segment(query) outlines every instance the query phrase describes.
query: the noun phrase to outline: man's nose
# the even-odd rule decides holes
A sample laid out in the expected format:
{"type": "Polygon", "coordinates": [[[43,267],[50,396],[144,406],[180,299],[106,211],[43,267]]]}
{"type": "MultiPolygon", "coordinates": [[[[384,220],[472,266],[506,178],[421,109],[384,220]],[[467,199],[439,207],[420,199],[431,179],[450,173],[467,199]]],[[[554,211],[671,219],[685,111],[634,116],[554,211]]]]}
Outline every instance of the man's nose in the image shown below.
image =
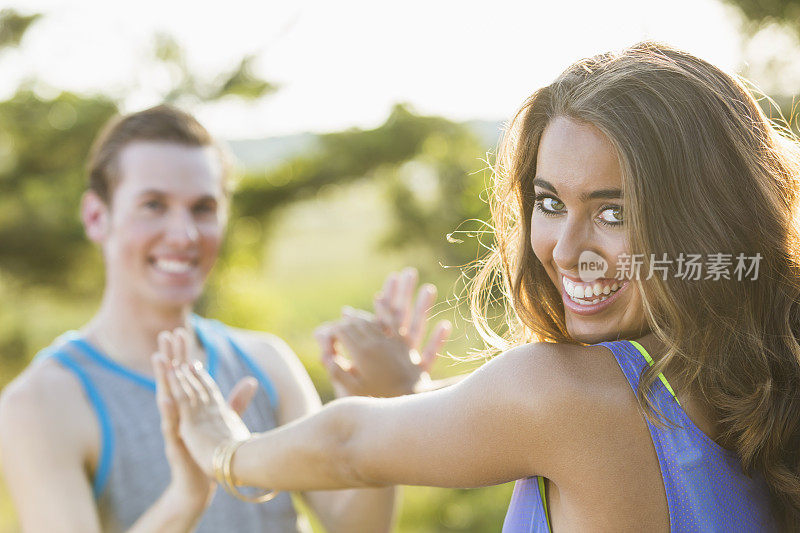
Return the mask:
{"type": "Polygon", "coordinates": [[[193,216],[188,210],[180,209],[172,213],[169,219],[166,235],[169,242],[175,245],[182,246],[186,246],[195,243],[199,238],[199,232],[193,216]]]}

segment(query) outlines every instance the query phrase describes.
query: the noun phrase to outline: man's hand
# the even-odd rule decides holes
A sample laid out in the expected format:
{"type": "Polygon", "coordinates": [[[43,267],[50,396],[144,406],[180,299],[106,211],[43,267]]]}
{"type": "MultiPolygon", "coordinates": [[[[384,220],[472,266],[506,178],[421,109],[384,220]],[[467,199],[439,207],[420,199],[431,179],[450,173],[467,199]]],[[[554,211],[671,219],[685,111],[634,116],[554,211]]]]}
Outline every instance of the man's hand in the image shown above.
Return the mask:
{"type": "MultiPolygon", "coordinates": [[[[173,501],[192,509],[202,510],[207,506],[215,489],[215,483],[209,481],[207,474],[193,458],[180,436],[179,411],[169,387],[169,375],[173,365],[191,364],[188,356],[189,336],[185,329],[175,333],[163,332],[158,337],[159,352],[153,355],[152,361],[156,376],[157,390],[157,402],[161,416],[161,426],[165,444],[165,450],[171,470],[171,481],[168,490],[173,501]]],[[[246,377],[236,384],[229,397],[229,407],[237,414],[242,414],[249,404],[257,390],[257,381],[251,377],[246,377]]],[[[183,391],[181,381],[175,381],[175,386],[183,391]]]]}
{"type": "Polygon", "coordinates": [[[321,357],[332,379],[337,396],[353,395],[372,396],[395,396],[413,393],[430,380],[428,373],[438,352],[450,334],[451,328],[449,321],[444,320],[437,323],[425,347],[420,351],[430,309],[436,297],[436,288],[430,284],[422,285],[412,309],[413,292],[417,283],[417,271],[411,267],[398,274],[394,272],[388,276],[383,288],[375,297],[375,315],[350,308],[343,309],[343,318],[336,322],[324,324],[314,332],[322,351],[321,357]],[[337,353],[337,344],[345,348],[349,359],[337,353]]]}

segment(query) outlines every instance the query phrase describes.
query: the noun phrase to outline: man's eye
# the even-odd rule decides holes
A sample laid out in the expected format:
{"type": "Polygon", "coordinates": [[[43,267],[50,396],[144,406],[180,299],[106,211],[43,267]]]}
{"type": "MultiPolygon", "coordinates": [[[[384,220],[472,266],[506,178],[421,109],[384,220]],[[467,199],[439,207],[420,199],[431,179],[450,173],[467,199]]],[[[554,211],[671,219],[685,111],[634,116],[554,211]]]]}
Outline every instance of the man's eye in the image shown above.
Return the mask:
{"type": "Polygon", "coordinates": [[[144,206],[148,209],[161,209],[164,205],[161,201],[157,200],[150,200],[146,202],[145,201],[144,206]]]}

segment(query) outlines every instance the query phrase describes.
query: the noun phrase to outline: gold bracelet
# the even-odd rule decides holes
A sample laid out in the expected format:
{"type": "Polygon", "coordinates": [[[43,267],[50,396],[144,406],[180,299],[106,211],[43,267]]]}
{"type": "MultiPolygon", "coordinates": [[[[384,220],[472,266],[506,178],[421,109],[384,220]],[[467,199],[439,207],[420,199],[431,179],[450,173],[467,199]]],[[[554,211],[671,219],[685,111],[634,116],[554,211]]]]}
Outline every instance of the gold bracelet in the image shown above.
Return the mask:
{"type": "Polygon", "coordinates": [[[223,442],[216,447],[212,456],[212,471],[214,480],[220,485],[224,485],[224,480],[222,472],[222,467],[227,446],[232,442],[228,440],[223,442]]]}
{"type": "Polygon", "coordinates": [[[231,465],[234,454],[239,447],[250,439],[244,440],[229,440],[222,443],[215,449],[212,460],[213,471],[214,477],[217,481],[230,494],[240,500],[252,503],[260,503],[268,501],[272,499],[279,494],[279,491],[269,491],[263,494],[256,496],[248,496],[240,492],[237,487],[231,471],[231,465]]]}

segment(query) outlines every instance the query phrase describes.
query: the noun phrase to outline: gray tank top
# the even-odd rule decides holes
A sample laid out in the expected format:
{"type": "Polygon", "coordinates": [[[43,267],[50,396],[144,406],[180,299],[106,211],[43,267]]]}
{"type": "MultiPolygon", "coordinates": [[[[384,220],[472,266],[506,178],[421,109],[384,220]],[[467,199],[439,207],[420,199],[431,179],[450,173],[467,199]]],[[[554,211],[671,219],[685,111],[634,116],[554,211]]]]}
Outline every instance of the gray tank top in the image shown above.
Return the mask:
{"type": "MultiPolygon", "coordinates": [[[[160,429],[160,418],[155,399],[155,384],[152,379],[116,363],[90,344],[77,332],[67,332],[39,355],[53,357],[78,378],[97,416],[101,432],[101,452],[93,486],[103,529],[109,532],[126,531],[162,495],[170,480],[170,469],[165,455],[163,438],[160,429]]],[[[277,396],[274,387],[262,370],[235,342],[228,328],[218,322],[193,315],[192,320],[195,331],[206,352],[208,370],[226,397],[237,381],[248,375],[255,376],[261,386],[242,418],[252,432],[261,432],[276,427],[277,396]]],[[[301,531],[289,493],[282,493],[269,502],[254,504],[240,501],[218,488],[196,531],[203,533],[236,532],[286,533],[301,531]]]]}

